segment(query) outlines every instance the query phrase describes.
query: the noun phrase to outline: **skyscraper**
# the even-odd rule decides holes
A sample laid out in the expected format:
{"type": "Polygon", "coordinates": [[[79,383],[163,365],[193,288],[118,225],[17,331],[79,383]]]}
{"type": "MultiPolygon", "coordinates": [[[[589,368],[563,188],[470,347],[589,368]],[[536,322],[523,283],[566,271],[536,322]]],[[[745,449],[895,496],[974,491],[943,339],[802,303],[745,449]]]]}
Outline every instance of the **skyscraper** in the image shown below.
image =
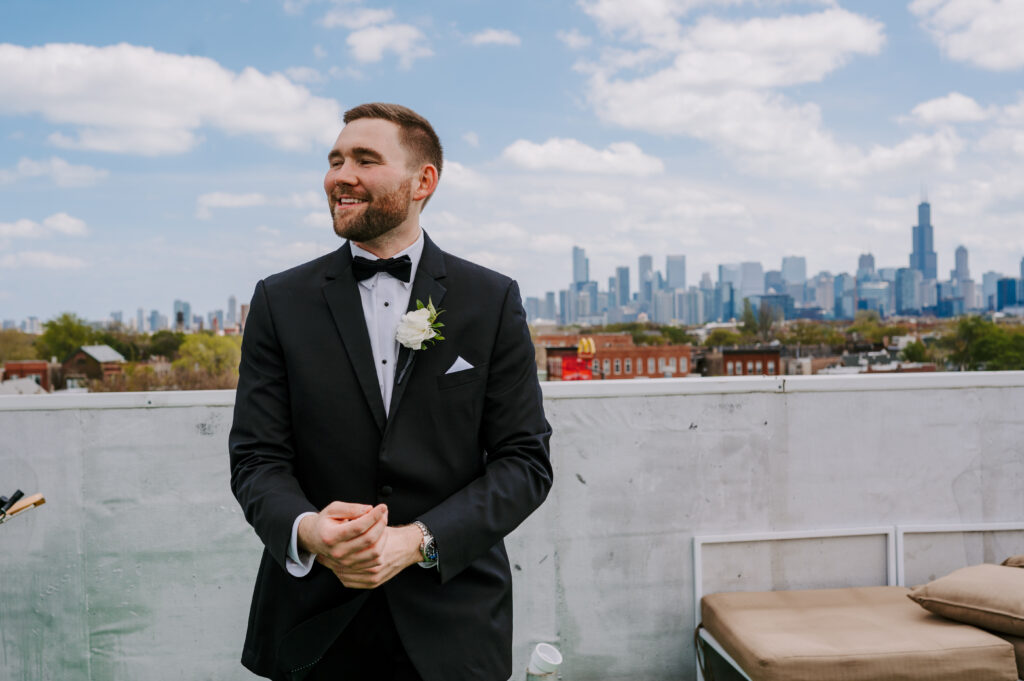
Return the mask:
{"type": "Polygon", "coordinates": [[[913,250],[909,257],[909,264],[910,268],[921,272],[925,280],[933,280],[937,278],[937,256],[933,249],[933,229],[930,219],[930,204],[923,200],[918,207],[918,225],[912,228],[912,242],[913,250]]]}
{"type": "Polygon", "coordinates": [[[803,284],[807,281],[806,266],[806,258],[803,256],[786,256],[782,258],[781,272],[782,278],[786,284],[803,284]]]}
{"type": "Polygon", "coordinates": [[[963,245],[959,245],[955,252],[955,269],[951,271],[951,278],[961,282],[970,280],[968,264],[968,251],[963,245]]]}
{"type": "Polygon", "coordinates": [[[875,262],[873,254],[869,253],[865,253],[860,255],[858,259],[857,280],[859,281],[872,279],[875,274],[875,262]]]}
{"type": "Polygon", "coordinates": [[[666,255],[666,268],[667,288],[681,291],[686,289],[686,260],[685,255],[666,255]]]}
{"type": "Polygon", "coordinates": [[[641,306],[650,306],[652,301],[653,287],[653,259],[651,255],[641,255],[638,259],[638,296],[641,306]]]}
{"type": "Polygon", "coordinates": [[[237,315],[237,300],[234,295],[230,295],[228,299],[227,319],[226,320],[229,325],[234,325],[238,322],[237,315]]]}
{"type": "Polygon", "coordinates": [[[629,270],[628,266],[616,267],[616,280],[617,304],[620,306],[628,305],[630,301],[630,289],[629,270]]]}
{"type": "Polygon", "coordinates": [[[589,280],[589,271],[588,260],[585,255],[585,249],[575,246],[572,251],[573,265],[573,283],[582,283],[589,280]]]}
{"type": "Polygon", "coordinates": [[[1023,281],[1024,279],[1024,258],[1023,256],[1020,265],[1020,277],[1023,281]]]}
{"type": "Polygon", "coordinates": [[[740,290],[738,300],[741,303],[743,299],[758,295],[764,294],[765,290],[764,272],[761,262],[747,262],[741,263],[741,279],[740,290]]]}

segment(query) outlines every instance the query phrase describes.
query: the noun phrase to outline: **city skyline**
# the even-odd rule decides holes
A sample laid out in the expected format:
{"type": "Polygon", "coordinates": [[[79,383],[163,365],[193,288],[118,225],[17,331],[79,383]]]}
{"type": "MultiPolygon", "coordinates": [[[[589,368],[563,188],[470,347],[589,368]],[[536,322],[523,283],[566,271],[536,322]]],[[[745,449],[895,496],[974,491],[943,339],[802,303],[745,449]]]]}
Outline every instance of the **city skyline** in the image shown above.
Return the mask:
{"type": "Polygon", "coordinates": [[[329,0],[156,4],[112,0],[52,9],[48,3],[13,0],[0,6],[0,319],[51,318],[65,310],[100,320],[113,310],[160,309],[166,315],[176,297],[203,311],[222,308],[227,294],[247,303],[258,279],[338,248],[321,188],[327,149],[340,127],[341,111],[363,101],[399,101],[432,119],[446,147],[445,174],[421,222],[442,249],[515,277],[527,297],[565,286],[565,258],[575,244],[586,244],[591,279],[602,282],[642,254],[685,253],[689,282],[722,263],[759,261],[772,271],[786,254],[805,254],[809,273],[849,271],[859,253],[872,252],[882,267],[904,267],[922,185],[930,198],[939,277],[955,267],[954,248],[968,248],[973,272],[1014,273],[1024,248],[1024,95],[1022,91],[1024,8],[1019,3],[863,0],[666,0],[625,7],[613,0],[484,4],[458,0],[435,7],[329,0]]]}

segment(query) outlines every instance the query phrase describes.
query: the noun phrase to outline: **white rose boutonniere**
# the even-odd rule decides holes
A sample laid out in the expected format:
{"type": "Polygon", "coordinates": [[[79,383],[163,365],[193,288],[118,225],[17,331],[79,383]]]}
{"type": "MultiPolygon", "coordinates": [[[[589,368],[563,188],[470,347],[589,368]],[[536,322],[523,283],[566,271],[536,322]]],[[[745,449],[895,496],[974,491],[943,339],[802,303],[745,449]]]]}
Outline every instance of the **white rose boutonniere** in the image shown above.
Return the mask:
{"type": "Polygon", "coordinates": [[[425,306],[420,300],[416,301],[417,310],[405,313],[401,318],[396,331],[396,340],[402,345],[413,350],[421,350],[444,338],[438,331],[444,324],[436,320],[445,310],[437,310],[429,298],[425,306]]]}

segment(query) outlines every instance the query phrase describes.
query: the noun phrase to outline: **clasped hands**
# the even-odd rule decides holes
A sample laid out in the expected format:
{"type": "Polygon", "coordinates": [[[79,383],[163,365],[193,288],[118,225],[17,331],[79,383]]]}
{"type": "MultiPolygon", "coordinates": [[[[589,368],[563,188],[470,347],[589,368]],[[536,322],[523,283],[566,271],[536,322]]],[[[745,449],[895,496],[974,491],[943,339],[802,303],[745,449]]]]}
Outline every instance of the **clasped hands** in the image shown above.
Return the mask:
{"type": "Polygon", "coordinates": [[[316,555],[316,560],[331,570],[347,588],[372,589],[385,583],[407,567],[421,560],[420,546],[423,534],[416,525],[388,526],[388,508],[383,504],[373,506],[335,501],[328,505],[317,514],[304,517],[300,522],[298,530],[298,541],[301,548],[316,555]]]}

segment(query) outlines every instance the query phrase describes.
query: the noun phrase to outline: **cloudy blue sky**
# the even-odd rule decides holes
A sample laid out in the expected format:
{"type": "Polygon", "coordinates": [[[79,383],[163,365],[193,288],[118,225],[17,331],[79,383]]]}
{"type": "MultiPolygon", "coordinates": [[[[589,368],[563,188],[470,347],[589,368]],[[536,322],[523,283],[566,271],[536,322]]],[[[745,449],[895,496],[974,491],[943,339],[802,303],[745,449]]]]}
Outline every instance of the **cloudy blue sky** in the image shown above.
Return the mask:
{"type": "Polygon", "coordinates": [[[1017,274],[1024,245],[1024,0],[648,0],[372,2],[368,0],[185,0],[179,2],[6,0],[0,4],[0,319],[50,318],[65,309],[98,320],[115,310],[170,309],[174,298],[188,299],[197,312],[224,307],[229,294],[247,301],[258,278],[337,248],[321,186],[327,154],[345,108],[370,100],[404,102],[433,121],[445,144],[448,162],[439,191],[422,220],[441,247],[515,276],[527,296],[566,286],[573,244],[587,248],[593,278],[605,283],[617,264],[635,265],[639,254],[686,253],[690,284],[720,263],[755,259],[776,270],[783,255],[806,255],[809,273],[854,271],[858,253],[872,251],[879,266],[905,266],[922,186],[931,200],[940,272],[949,272],[957,244],[969,247],[974,278],[989,270],[1017,274]]]}

